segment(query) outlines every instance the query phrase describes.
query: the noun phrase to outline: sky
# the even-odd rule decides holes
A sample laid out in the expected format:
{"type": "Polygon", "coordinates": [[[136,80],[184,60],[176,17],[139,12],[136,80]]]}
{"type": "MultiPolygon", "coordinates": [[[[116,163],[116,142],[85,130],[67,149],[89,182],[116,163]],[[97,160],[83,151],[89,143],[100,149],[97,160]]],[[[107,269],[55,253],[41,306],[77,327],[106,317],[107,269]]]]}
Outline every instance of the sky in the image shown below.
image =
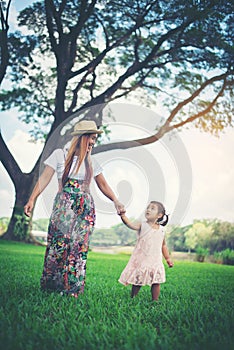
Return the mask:
{"type": "MultiPolygon", "coordinates": [[[[173,136],[165,136],[157,143],[144,147],[138,147],[133,150],[105,152],[107,153],[94,155],[103,168],[103,173],[110,185],[126,206],[128,216],[142,219],[148,200],[155,199],[162,201],[170,215],[170,224],[187,225],[198,219],[217,219],[233,222],[234,204],[233,186],[234,180],[234,159],[233,155],[234,137],[234,129],[229,128],[218,138],[193,128],[189,130],[184,130],[173,136]]],[[[159,121],[162,111],[146,109],[137,104],[115,103],[110,106],[116,119],[111,122],[104,118],[104,123],[108,121],[110,125],[112,142],[148,136],[159,121]]],[[[31,170],[42,149],[42,143],[35,144],[31,142],[28,132],[31,126],[18,121],[18,111],[14,109],[0,114],[0,126],[3,137],[23,171],[27,172],[31,170]]],[[[103,196],[93,183],[92,190],[96,205],[97,218],[96,227],[108,227],[121,222],[115,211],[112,203],[103,196]]],[[[0,217],[11,215],[15,195],[13,186],[4,167],[0,163],[0,217]]],[[[52,182],[40,197],[35,208],[35,218],[49,217],[56,189],[56,178],[52,182]]],[[[16,8],[22,7],[31,1],[13,1],[11,24],[15,23],[16,8]]]]}

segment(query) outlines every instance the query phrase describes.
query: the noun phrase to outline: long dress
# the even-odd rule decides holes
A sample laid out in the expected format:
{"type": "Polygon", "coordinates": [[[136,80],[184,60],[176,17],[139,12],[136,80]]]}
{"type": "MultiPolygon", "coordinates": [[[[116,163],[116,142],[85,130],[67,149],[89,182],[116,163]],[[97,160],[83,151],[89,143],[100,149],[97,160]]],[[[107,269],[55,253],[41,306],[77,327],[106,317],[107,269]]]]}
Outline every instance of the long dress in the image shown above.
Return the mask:
{"type": "Polygon", "coordinates": [[[129,260],[118,281],[124,285],[129,285],[127,284],[142,286],[147,285],[151,286],[152,284],[159,283],[164,283],[166,279],[165,276],[165,270],[162,259],[162,246],[163,240],[165,235],[164,230],[161,225],[158,229],[153,229],[146,221],[141,224],[140,234],[139,232],[137,243],[129,260]]]}
{"type": "MultiPolygon", "coordinates": [[[[40,281],[42,290],[61,292],[61,294],[70,295],[77,297],[79,294],[84,292],[86,273],[86,267],[89,244],[89,238],[94,228],[95,222],[95,208],[93,199],[88,188],[84,186],[84,181],[80,179],[69,178],[61,191],[57,193],[54,202],[52,212],[49,223],[46,249],[42,276],[40,281]]],[[[61,155],[61,150],[56,150],[44,163],[51,166],[55,169],[59,169],[59,177],[63,167],[61,155]]],[[[93,175],[97,175],[103,169],[97,165],[93,175]]]]}

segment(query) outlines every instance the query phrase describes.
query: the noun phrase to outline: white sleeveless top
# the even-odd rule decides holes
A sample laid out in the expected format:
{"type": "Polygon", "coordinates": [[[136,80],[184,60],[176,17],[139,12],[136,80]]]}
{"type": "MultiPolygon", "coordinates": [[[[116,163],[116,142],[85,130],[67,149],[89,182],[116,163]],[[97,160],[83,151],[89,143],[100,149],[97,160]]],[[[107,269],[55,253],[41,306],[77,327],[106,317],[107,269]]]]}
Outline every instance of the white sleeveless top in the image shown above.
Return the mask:
{"type": "MultiPolygon", "coordinates": [[[[44,162],[44,164],[49,166],[55,170],[56,171],[58,180],[62,178],[64,170],[65,162],[65,154],[63,150],[61,149],[55,149],[52,153],[44,162]]],[[[75,168],[76,166],[77,156],[75,156],[69,173],[69,177],[72,178],[80,180],[84,180],[85,178],[85,165],[83,161],[82,163],[77,174],[74,174],[75,168]]],[[[92,165],[93,169],[93,178],[101,173],[102,173],[103,169],[99,164],[95,158],[91,156],[92,165]]]]}

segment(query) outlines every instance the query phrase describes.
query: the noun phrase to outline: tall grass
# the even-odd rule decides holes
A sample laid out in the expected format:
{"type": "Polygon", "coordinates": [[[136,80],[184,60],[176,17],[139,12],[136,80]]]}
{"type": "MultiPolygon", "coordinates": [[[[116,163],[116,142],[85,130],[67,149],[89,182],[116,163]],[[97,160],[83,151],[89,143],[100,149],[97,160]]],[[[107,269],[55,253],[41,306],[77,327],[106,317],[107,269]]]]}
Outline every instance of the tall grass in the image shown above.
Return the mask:
{"type": "Polygon", "coordinates": [[[234,326],[233,303],[234,281],[234,267],[204,263],[188,262],[176,262],[173,269],[166,269],[167,281],[161,288],[161,295],[158,303],[151,303],[150,287],[144,287],[135,299],[130,299],[130,287],[125,287],[116,282],[129,257],[125,255],[112,255],[90,252],[88,259],[87,280],[85,293],[77,299],[62,296],[54,293],[50,294],[40,291],[39,284],[45,248],[22,244],[5,242],[0,241],[1,263],[1,275],[0,344],[3,349],[41,350],[48,349],[52,350],[73,349],[91,350],[122,349],[147,350],[163,349],[167,350],[200,349],[220,349],[224,350],[233,348],[234,338],[233,332],[234,326]]]}

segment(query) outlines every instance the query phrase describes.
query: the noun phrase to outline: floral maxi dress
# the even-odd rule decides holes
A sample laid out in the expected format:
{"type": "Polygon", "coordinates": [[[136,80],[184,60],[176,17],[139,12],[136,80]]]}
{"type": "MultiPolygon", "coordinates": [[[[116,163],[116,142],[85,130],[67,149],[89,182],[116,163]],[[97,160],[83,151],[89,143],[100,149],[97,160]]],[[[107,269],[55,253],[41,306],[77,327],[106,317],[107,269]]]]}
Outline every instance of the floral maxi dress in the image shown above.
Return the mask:
{"type": "Polygon", "coordinates": [[[95,222],[95,209],[93,199],[88,190],[83,190],[82,181],[74,179],[68,179],[62,191],[58,193],[55,198],[52,212],[49,223],[47,243],[47,248],[45,253],[43,273],[41,279],[41,287],[43,290],[56,291],[62,294],[72,295],[76,297],[84,291],[86,271],[86,266],[89,243],[89,237],[93,230],[95,222]]]}

